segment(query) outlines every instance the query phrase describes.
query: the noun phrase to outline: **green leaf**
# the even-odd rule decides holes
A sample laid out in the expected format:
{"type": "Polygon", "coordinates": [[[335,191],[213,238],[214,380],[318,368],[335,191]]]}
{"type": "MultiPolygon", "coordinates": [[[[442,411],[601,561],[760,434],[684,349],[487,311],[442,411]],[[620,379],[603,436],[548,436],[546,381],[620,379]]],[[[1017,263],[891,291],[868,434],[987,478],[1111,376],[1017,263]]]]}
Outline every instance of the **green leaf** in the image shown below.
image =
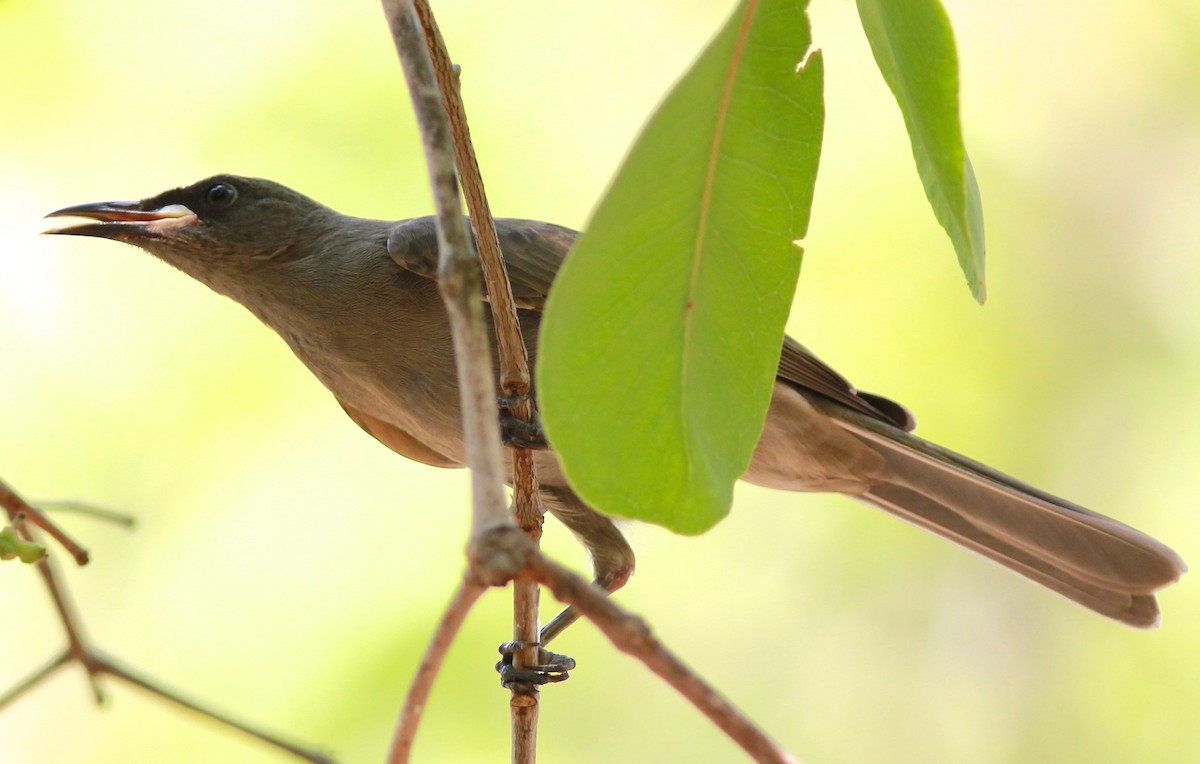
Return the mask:
{"type": "Polygon", "coordinates": [[[45,549],[41,545],[26,541],[18,536],[13,526],[5,526],[0,532],[0,560],[6,560],[18,559],[24,563],[33,563],[39,561],[45,554],[45,549]]]}
{"type": "Polygon", "coordinates": [[[818,52],[808,56],[810,30],[804,2],[774,0],[744,1],[649,121],[552,286],[541,330],[538,386],[544,424],[569,481],[583,498],[604,513],[657,523],[682,533],[702,533],[729,512],[734,481],[746,470],[764,422],[802,253],[796,242],[807,229],[823,129],[822,66],[818,52]]]}
{"type": "Polygon", "coordinates": [[[935,216],[949,235],[972,294],[981,304],[986,298],[984,267],[985,250],[983,216],[978,187],[963,141],[959,112],[958,66],[953,34],[947,15],[938,0],[857,0],[858,13],[881,73],[898,101],[910,138],[917,167],[935,216]]]}

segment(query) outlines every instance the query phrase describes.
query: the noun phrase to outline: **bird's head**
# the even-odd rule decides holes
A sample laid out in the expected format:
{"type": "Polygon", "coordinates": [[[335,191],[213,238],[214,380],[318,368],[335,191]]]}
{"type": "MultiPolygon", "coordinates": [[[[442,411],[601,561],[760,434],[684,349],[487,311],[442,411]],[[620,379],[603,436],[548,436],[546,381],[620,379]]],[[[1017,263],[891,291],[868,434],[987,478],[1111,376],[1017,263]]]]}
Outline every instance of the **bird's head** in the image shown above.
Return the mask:
{"type": "Polygon", "coordinates": [[[82,217],[92,221],[53,229],[45,233],[109,238],[138,246],[186,272],[211,284],[214,276],[241,273],[297,255],[298,245],[310,238],[334,212],[297,192],[272,181],[222,174],[138,201],[86,203],[57,210],[46,217],[82,217]]]}

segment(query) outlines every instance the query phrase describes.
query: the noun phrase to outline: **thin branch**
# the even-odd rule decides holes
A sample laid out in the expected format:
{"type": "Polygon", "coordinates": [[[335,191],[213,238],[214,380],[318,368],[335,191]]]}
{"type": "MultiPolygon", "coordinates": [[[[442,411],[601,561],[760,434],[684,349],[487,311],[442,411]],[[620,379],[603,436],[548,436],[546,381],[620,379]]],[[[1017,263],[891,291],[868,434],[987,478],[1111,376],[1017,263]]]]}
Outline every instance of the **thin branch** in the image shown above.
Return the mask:
{"type": "Polygon", "coordinates": [[[42,510],[30,504],[23,499],[7,484],[0,480],[0,504],[7,512],[10,518],[14,520],[19,514],[23,514],[28,521],[40,528],[57,541],[72,557],[79,566],[86,565],[90,556],[87,550],[71,538],[52,521],[45,514],[42,510]]]}
{"type": "MultiPolygon", "coordinates": [[[[85,631],[77,608],[61,579],[61,574],[51,554],[35,564],[49,592],[67,636],[67,646],[59,655],[0,695],[0,710],[26,694],[59,669],[71,663],[79,663],[85,670],[97,703],[102,704],[106,700],[99,678],[106,675],[142,688],[170,702],[188,709],[314,764],[331,764],[333,760],[322,753],[309,750],[263,730],[256,728],[225,713],[202,705],[121,664],[92,645],[85,631]]],[[[19,535],[33,541],[34,535],[26,523],[39,515],[10,488],[0,482],[0,502],[8,513],[19,535]]]]}
{"type": "MultiPolygon", "coordinates": [[[[483,393],[491,389],[490,365],[478,302],[478,272],[474,268],[459,205],[445,111],[454,112],[454,107],[439,108],[434,64],[419,37],[417,12],[412,0],[382,0],[410,90],[426,154],[438,215],[440,255],[439,282],[451,318],[464,412],[464,425],[475,488],[472,538],[468,552],[471,570],[483,583],[500,584],[505,576],[529,577],[550,587],[555,595],[593,620],[618,648],[635,656],[694,704],[757,761],[778,764],[794,764],[794,760],[753,723],[683,663],[653,636],[645,622],[619,608],[602,590],[545,557],[535,543],[508,522],[498,522],[495,503],[481,506],[487,496],[482,468],[493,469],[492,456],[498,456],[498,427],[482,426],[496,421],[483,393]]],[[[501,484],[497,472],[487,473],[492,487],[501,484]]],[[[447,59],[442,62],[444,76],[452,73],[447,59]]],[[[490,236],[480,236],[482,249],[490,244],[490,236]]],[[[455,84],[444,91],[457,93],[455,84]]]]}
{"type": "Polygon", "coordinates": [[[507,278],[497,233],[485,192],[480,171],[470,137],[470,133],[455,71],[427,0],[415,0],[414,4],[423,32],[453,138],[455,160],[462,179],[463,191],[470,214],[489,298],[492,304],[499,350],[502,388],[507,395],[525,395],[529,390],[528,354],[523,342],[510,284],[507,278]]]}
{"type": "Polygon", "coordinates": [[[136,524],[136,518],[129,514],[74,500],[60,500],[58,501],[39,501],[37,506],[43,510],[65,513],[73,513],[95,518],[116,524],[131,530],[136,524]]]}
{"type": "Polygon", "coordinates": [[[506,555],[512,564],[519,566],[519,575],[526,576],[548,587],[559,600],[575,608],[579,613],[593,621],[617,648],[635,657],[676,690],[755,760],[764,764],[797,764],[797,760],[779,746],[760,728],[658,640],[644,620],[620,607],[604,591],[576,573],[546,557],[536,545],[515,528],[496,527],[479,541],[482,545],[496,547],[495,555],[506,555]]]}
{"type": "MultiPolygon", "coordinates": [[[[534,684],[516,681],[512,686],[510,702],[511,764],[533,764],[536,760],[536,747],[540,702],[540,692],[534,684]]],[[[538,615],[540,594],[537,582],[525,576],[520,576],[514,580],[513,598],[513,639],[530,646],[525,650],[513,654],[513,665],[518,668],[536,663],[538,659],[539,619],[538,615]]],[[[540,526],[530,535],[530,541],[536,544],[540,535],[540,526]]]]}
{"type": "Polygon", "coordinates": [[[65,650],[59,655],[31,673],[24,679],[15,684],[0,696],[0,711],[13,702],[31,690],[54,673],[60,668],[72,662],[73,656],[69,650],[65,650]]]}
{"type": "Polygon", "coordinates": [[[771,764],[797,764],[796,759],[770,739],[768,735],[674,654],[655,637],[645,621],[620,607],[600,588],[545,556],[537,548],[531,548],[528,560],[528,573],[550,589],[558,599],[572,606],[595,623],[617,648],[640,660],[688,700],[756,761],[771,764]]]}
{"type": "Polygon", "coordinates": [[[487,588],[483,585],[468,578],[464,578],[442,617],[428,646],[408,691],[394,735],[387,764],[402,764],[409,761],[418,727],[428,700],[432,687],[447,653],[471,608],[487,588]]]}
{"type": "Polygon", "coordinates": [[[251,726],[246,722],[238,720],[231,715],[214,709],[198,702],[184,697],[176,691],[167,689],[157,681],[138,673],[109,656],[94,650],[89,655],[88,662],[98,674],[104,674],[141,688],[167,701],[220,723],[301,759],[316,764],[334,764],[334,759],[323,753],[302,747],[279,736],[251,726]]]}
{"type": "MultiPolygon", "coordinates": [[[[53,603],[66,633],[67,641],[66,653],[71,660],[79,662],[85,669],[96,703],[103,704],[105,700],[104,691],[98,680],[99,673],[93,660],[93,652],[87,648],[87,639],[77,607],[67,591],[60,583],[61,576],[53,556],[48,555],[36,564],[39,573],[50,594],[53,603]]],[[[27,537],[32,538],[27,529],[19,528],[27,537]]]]}
{"type": "MultiPolygon", "coordinates": [[[[428,0],[415,0],[414,6],[421,24],[452,135],[456,164],[459,171],[491,308],[497,341],[501,390],[512,400],[511,413],[519,420],[533,422],[534,411],[530,396],[530,378],[528,356],[497,233],[472,141],[458,78],[428,0]]],[[[538,493],[538,483],[532,452],[526,449],[513,449],[512,456],[514,507],[517,523],[535,543],[541,540],[543,511],[538,493]]],[[[513,747],[512,764],[532,764],[536,759],[536,734],[540,692],[531,684],[514,682],[510,704],[513,747]]],[[[535,582],[518,577],[513,584],[514,610],[512,639],[530,646],[513,656],[515,668],[536,663],[538,659],[539,617],[539,592],[535,582]]]]}
{"type": "MultiPolygon", "coordinates": [[[[488,339],[483,319],[480,274],[459,199],[452,141],[432,63],[412,0],[381,0],[406,79],[418,123],[432,187],[439,243],[438,283],[449,314],[458,373],[468,465],[471,472],[473,503],[472,538],[495,526],[511,525],[504,494],[504,476],[501,456],[495,385],[488,339]]],[[[488,584],[500,584],[508,579],[488,573],[480,578],[488,584]]]]}
{"type": "MultiPolygon", "coordinates": [[[[423,144],[434,200],[439,243],[438,283],[450,320],[459,385],[468,465],[471,471],[473,504],[471,536],[468,547],[469,576],[483,585],[499,585],[513,579],[521,566],[504,541],[517,531],[504,499],[504,479],[491,352],[483,316],[480,273],[466,225],[458,193],[455,148],[443,98],[457,90],[452,82],[445,89],[439,86],[434,60],[435,56],[446,77],[454,78],[447,57],[430,18],[429,41],[412,0],[381,0],[406,79],[423,144]]],[[[401,746],[415,734],[415,729],[398,738],[401,746]]],[[[496,239],[494,231],[483,238],[486,248],[496,239]]],[[[472,183],[481,195],[482,185],[476,176],[472,183]]],[[[433,679],[417,677],[413,685],[433,679]]],[[[481,217],[491,221],[485,206],[481,217]]],[[[413,715],[410,723],[415,726],[420,715],[413,715]]],[[[421,691],[415,685],[411,693],[421,691]]]]}

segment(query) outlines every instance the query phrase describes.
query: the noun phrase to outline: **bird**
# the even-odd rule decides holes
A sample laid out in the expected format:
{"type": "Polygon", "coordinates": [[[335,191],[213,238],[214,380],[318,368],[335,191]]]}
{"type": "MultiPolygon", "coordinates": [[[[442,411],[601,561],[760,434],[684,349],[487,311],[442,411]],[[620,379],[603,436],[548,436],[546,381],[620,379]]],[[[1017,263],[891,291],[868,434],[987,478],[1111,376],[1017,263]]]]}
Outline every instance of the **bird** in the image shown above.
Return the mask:
{"type": "MultiPolygon", "coordinates": [[[[45,233],[103,238],[134,245],[239,303],[276,332],[362,429],[401,456],[435,467],[466,467],[458,388],[448,316],[436,285],[437,235],[433,217],[387,221],[347,216],[272,180],[220,174],[137,201],[88,203],[58,209],[46,217],[83,217],[86,222],[53,229],[45,233]]],[[[743,481],[786,491],[841,493],[870,504],[975,552],[1106,617],[1140,629],[1157,626],[1160,617],[1155,592],[1179,579],[1187,565],[1165,544],[1115,520],[1045,492],[912,434],[916,422],[906,408],[890,399],[858,390],[801,344],[785,334],[764,428],[743,481]]],[[[555,275],[580,233],[548,222],[504,218],[494,221],[526,344],[535,362],[542,311],[555,275]]],[[[561,468],[551,445],[534,452],[544,507],[576,535],[591,556],[594,583],[611,593],[624,586],[634,569],[635,555],[618,524],[575,494],[561,468]]],[[[541,630],[543,646],[575,618],[569,609],[541,630]]]]}

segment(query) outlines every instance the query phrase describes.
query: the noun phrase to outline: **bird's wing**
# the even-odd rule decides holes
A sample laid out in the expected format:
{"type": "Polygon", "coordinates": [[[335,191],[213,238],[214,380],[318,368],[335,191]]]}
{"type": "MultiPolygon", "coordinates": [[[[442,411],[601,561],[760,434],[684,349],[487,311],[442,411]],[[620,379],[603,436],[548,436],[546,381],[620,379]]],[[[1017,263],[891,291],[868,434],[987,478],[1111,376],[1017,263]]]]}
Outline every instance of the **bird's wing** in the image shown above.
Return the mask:
{"type": "MultiPolygon", "coordinates": [[[[574,230],[544,222],[516,219],[496,219],[496,228],[517,307],[542,311],[551,284],[568,251],[580,234],[574,230]]],[[[778,369],[780,379],[802,390],[816,393],[859,412],[872,416],[906,431],[910,431],[916,426],[913,417],[902,405],[883,397],[858,391],[844,378],[793,339],[785,336],[778,369]]],[[[437,241],[433,218],[425,217],[399,222],[388,238],[388,253],[401,267],[428,278],[437,278],[437,241]]]]}
{"type": "MultiPolygon", "coordinates": [[[[552,281],[568,251],[579,235],[577,231],[544,222],[515,219],[496,219],[496,229],[517,308],[542,310],[552,281]]],[[[438,250],[435,224],[432,216],[400,221],[389,235],[387,245],[389,254],[397,264],[409,271],[427,278],[436,279],[438,264],[438,250]]]]}
{"type": "Polygon", "coordinates": [[[515,301],[518,307],[539,311],[543,309],[550,286],[566,255],[580,234],[572,229],[543,222],[514,219],[497,220],[497,232],[515,301]]]}
{"type": "Polygon", "coordinates": [[[795,340],[785,334],[777,375],[779,379],[805,392],[813,392],[847,407],[886,422],[907,432],[915,429],[915,420],[910,412],[900,404],[878,395],[858,391],[848,381],[795,340]]]}
{"type": "Polygon", "coordinates": [[[353,421],[369,434],[397,453],[408,458],[432,466],[453,468],[465,466],[424,444],[402,429],[370,416],[352,407],[342,403],[343,408],[353,421]]]}

